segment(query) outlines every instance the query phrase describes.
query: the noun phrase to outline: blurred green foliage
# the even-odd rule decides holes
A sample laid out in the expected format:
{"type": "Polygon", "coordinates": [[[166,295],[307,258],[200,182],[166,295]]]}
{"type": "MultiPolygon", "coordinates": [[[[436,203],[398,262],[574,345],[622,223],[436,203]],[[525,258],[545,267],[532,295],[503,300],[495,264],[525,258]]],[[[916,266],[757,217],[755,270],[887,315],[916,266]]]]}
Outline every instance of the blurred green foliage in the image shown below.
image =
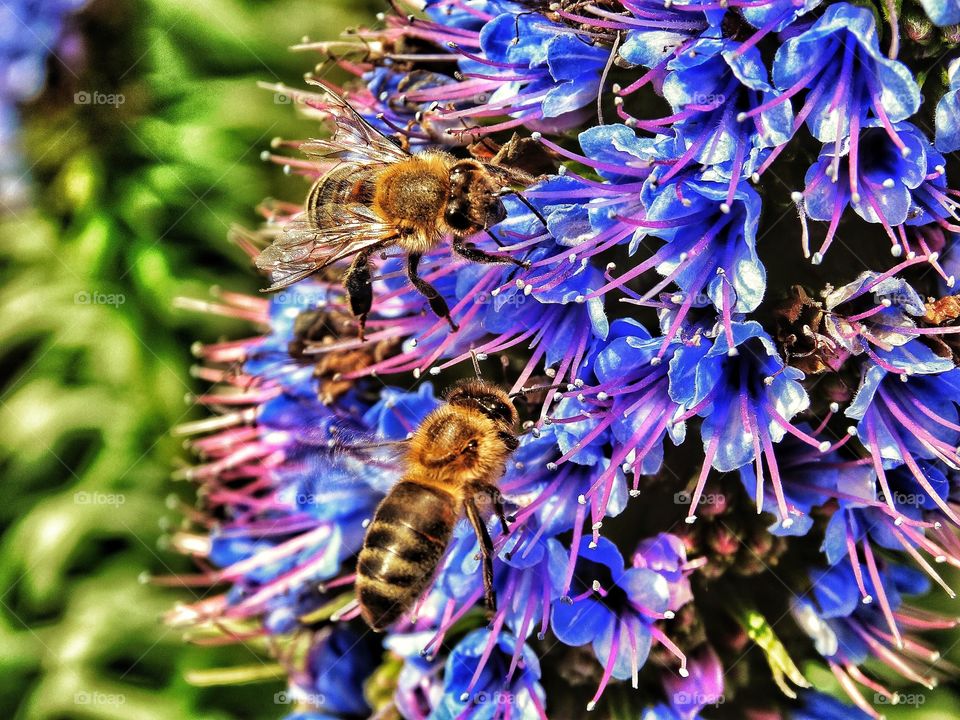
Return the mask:
{"type": "MultiPolygon", "coordinates": [[[[0,459],[4,473],[0,515],[0,717],[21,719],[104,718],[279,718],[288,708],[273,702],[282,682],[242,687],[193,689],[183,679],[188,670],[264,663],[268,659],[254,647],[202,648],[184,644],[180,633],[164,627],[158,619],[176,600],[202,596],[206,589],[163,589],[138,582],[142,573],[161,576],[190,571],[190,564],[161,547],[163,534],[179,517],[165,506],[172,460],[185,453],[169,435],[170,426],[199,414],[183,397],[198,388],[189,375],[191,341],[249,332],[242,324],[175,311],[175,296],[206,297],[211,285],[255,292],[256,280],[241,252],[225,242],[230,223],[255,223],[253,206],[269,194],[296,199],[303,185],[258,160],[273,135],[304,136],[310,126],[256,85],[258,79],[296,84],[317,59],[286,50],[304,35],[323,37],[373,16],[372,8],[343,0],[209,0],[95,0],[74,21],[86,47],[86,66],[66,69],[52,59],[48,92],[24,111],[26,155],[35,183],[35,204],[0,217],[0,365],[0,459]],[[74,92],[120,93],[125,100],[119,105],[74,104],[74,92]]],[[[193,488],[182,487],[177,492],[189,500],[193,488]]]]}

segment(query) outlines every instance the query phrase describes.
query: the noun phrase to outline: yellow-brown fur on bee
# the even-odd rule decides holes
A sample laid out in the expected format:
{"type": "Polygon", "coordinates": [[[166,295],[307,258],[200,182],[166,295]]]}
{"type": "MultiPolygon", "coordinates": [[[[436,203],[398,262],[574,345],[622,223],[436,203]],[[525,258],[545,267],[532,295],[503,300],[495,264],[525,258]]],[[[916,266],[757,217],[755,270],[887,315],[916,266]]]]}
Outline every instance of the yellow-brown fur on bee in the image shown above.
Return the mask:
{"type": "Polygon", "coordinates": [[[407,274],[413,286],[427,299],[432,310],[456,329],[444,299],[431,284],[417,274],[422,255],[439,244],[445,236],[453,237],[452,250],[466,259],[482,263],[513,263],[526,268],[529,264],[504,254],[491,254],[465,242],[466,238],[494,226],[507,216],[501,197],[513,187],[529,185],[534,179],[523,172],[469,158],[460,159],[440,150],[411,155],[371,126],[327,86],[323,106],[336,123],[336,133],[328,140],[315,140],[301,146],[306,154],[339,161],[310,188],[302,216],[284,226],[284,230],[256,259],[257,266],[272,277],[268,292],[286,287],[341,260],[352,260],[343,277],[351,311],[358,319],[361,339],[373,297],[368,262],[372,254],[397,245],[407,254],[407,274]]]}
{"type": "Polygon", "coordinates": [[[515,433],[518,415],[508,395],[497,387],[481,381],[467,381],[454,386],[447,395],[446,402],[431,413],[414,432],[403,460],[404,474],[376,509],[357,562],[357,598],[363,619],[375,630],[383,630],[411,608],[428,586],[449,543],[461,510],[465,512],[480,541],[487,606],[494,609],[496,602],[493,586],[493,544],[479,508],[491,502],[505,532],[509,529],[496,483],[505,472],[507,459],[519,443],[515,433]]]}
{"type": "Polygon", "coordinates": [[[401,345],[400,338],[388,338],[356,347],[322,353],[323,348],[330,346],[342,340],[345,330],[354,326],[354,322],[346,313],[333,309],[319,309],[302,311],[294,321],[293,338],[288,345],[288,352],[291,358],[308,362],[315,361],[313,375],[318,383],[318,399],[323,403],[329,405],[335,402],[353,387],[356,381],[350,378],[343,378],[345,374],[358,372],[395,354],[401,345]]]}

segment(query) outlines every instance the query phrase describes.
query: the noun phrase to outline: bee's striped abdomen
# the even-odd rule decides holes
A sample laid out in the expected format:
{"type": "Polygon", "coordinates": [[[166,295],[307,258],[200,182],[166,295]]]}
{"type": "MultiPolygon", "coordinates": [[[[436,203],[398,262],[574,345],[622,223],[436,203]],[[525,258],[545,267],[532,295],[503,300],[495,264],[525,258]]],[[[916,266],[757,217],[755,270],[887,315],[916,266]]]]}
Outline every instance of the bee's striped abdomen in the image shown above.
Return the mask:
{"type": "Polygon", "coordinates": [[[391,491],[377,509],[358,559],[357,578],[357,598],[364,618],[373,629],[380,630],[391,624],[413,605],[429,584],[450,540],[459,511],[454,497],[442,490],[401,480],[391,491]]]}
{"type": "Polygon", "coordinates": [[[337,222],[336,214],[341,212],[346,205],[368,205],[374,198],[374,180],[379,168],[362,166],[352,163],[344,163],[333,168],[317,181],[311,188],[306,198],[305,207],[310,218],[316,225],[321,227],[337,222]]]}

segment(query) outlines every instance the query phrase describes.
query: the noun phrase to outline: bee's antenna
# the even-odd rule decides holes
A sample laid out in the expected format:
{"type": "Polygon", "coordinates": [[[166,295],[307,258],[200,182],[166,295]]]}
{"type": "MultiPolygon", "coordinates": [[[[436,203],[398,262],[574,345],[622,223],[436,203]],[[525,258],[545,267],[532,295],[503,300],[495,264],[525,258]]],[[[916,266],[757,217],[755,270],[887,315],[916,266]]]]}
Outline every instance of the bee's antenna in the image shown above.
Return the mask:
{"type": "Polygon", "coordinates": [[[602,105],[603,95],[603,89],[606,84],[607,78],[611,68],[614,63],[621,40],[621,32],[618,31],[611,49],[608,59],[601,76],[600,81],[600,89],[597,95],[597,109],[598,123],[601,127],[605,124],[604,121],[602,105]]]}
{"type": "Polygon", "coordinates": [[[472,361],[475,372],[478,380],[483,380],[479,365],[478,356],[475,350],[471,348],[470,351],[472,361]]]}
{"type": "Polygon", "coordinates": [[[525,395],[529,393],[541,390],[559,390],[561,386],[556,384],[549,384],[545,385],[526,387],[521,387],[521,389],[507,396],[512,399],[512,398],[525,395]]]}
{"type": "Polygon", "coordinates": [[[499,194],[501,195],[514,194],[536,217],[543,225],[547,229],[547,222],[543,216],[533,204],[519,191],[507,187],[502,189],[499,194]]]}
{"type": "Polygon", "coordinates": [[[484,232],[501,248],[505,247],[503,243],[489,228],[484,228],[484,232]]]}

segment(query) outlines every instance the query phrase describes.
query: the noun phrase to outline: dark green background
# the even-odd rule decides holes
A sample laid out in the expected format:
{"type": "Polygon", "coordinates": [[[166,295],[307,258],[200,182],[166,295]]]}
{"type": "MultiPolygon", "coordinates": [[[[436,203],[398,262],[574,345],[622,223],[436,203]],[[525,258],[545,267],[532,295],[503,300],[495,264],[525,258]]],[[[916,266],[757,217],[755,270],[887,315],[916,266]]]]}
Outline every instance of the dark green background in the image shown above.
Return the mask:
{"type": "MultiPolygon", "coordinates": [[[[185,682],[185,672],[269,661],[256,646],[210,649],[184,644],[181,633],[161,626],[159,616],[173,604],[203,590],[163,589],[137,581],[143,573],[166,575],[191,571],[191,565],[164,547],[163,538],[180,520],[165,502],[172,492],[190,500],[193,488],[170,480],[171,467],[187,458],[168,428],[203,413],[184,396],[201,388],[189,376],[191,341],[242,336],[245,324],[174,310],[175,296],[206,298],[210,286],[255,292],[258,285],[244,255],[225,241],[231,223],[254,224],[253,206],[267,195],[297,200],[304,186],[258,159],[273,136],[309,136],[313,126],[256,84],[257,79],[297,84],[318,58],[286,50],[303,36],[329,38],[348,25],[374,21],[375,3],[344,0],[165,0],[95,0],[74,22],[86,45],[86,65],[67,69],[53,57],[47,92],[23,110],[25,154],[35,182],[32,205],[0,215],[0,364],[0,461],[3,467],[0,527],[0,719],[108,718],[146,720],[193,718],[276,718],[290,708],[273,700],[282,682],[198,689],[185,682]],[[76,105],[73,94],[80,91],[124,94],[122,106],[76,105]],[[115,305],[83,301],[112,295],[124,301],[115,305]]],[[[960,706],[951,692],[927,693],[923,710],[899,709],[897,717],[957,717],[960,706]]]]}

